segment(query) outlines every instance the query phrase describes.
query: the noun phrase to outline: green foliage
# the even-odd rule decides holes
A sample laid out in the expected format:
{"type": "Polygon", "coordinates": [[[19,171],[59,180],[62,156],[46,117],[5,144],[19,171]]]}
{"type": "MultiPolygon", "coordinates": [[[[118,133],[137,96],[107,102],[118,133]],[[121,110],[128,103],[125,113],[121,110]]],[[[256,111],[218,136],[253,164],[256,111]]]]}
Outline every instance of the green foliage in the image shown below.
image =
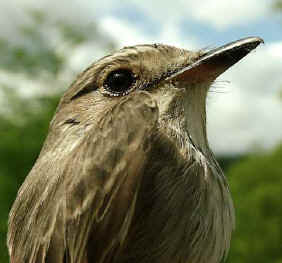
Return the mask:
{"type": "Polygon", "coordinates": [[[32,76],[41,72],[46,71],[54,75],[56,75],[62,68],[64,61],[64,59],[49,42],[44,36],[42,29],[46,27],[45,22],[47,18],[44,14],[38,11],[29,11],[32,23],[22,25],[18,28],[18,32],[20,39],[20,43],[12,43],[7,39],[0,39],[0,67],[13,72],[21,72],[32,76]]]}
{"type": "Polygon", "coordinates": [[[282,144],[271,152],[253,155],[235,165],[229,170],[228,174],[231,190],[235,205],[237,221],[236,226],[236,230],[233,236],[232,244],[230,253],[229,262],[235,263],[238,262],[264,262],[282,263],[282,207],[281,203],[282,191],[282,144]]]}
{"type": "MultiPolygon", "coordinates": [[[[58,73],[62,66],[63,61],[61,57],[52,50],[47,47],[41,50],[42,49],[30,49],[23,46],[13,46],[6,40],[0,39],[0,55],[1,59],[0,62],[0,66],[10,71],[19,72],[23,70],[25,71],[25,73],[30,75],[37,74],[43,70],[45,70],[55,75],[58,73]],[[16,60],[19,63],[15,63],[16,60]]],[[[34,35],[30,37],[32,37],[38,44],[44,41],[37,38],[39,36],[34,35]]]]}
{"type": "Polygon", "coordinates": [[[47,97],[33,98],[32,104],[29,99],[25,99],[18,97],[14,94],[12,95],[5,91],[5,96],[10,96],[9,100],[12,101],[17,102],[12,110],[11,117],[0,116],[0,121],[1,125],[0,130],[0,157],[1,161],[0,172],[0,207],[1,211],[0,220],[0,262],[7,262],[8,258],[6,248],[6,233],[8,217],[8,212],[15,198],[18,189],[31,168],[37,157],[48,129],[48,125],[58,101],[58,97],[54,96],[47,97]]]}
{"type": "Polygon", "coordinates": [[[246,157],[246,156],[242,154],[240,155],[228,155],[224,156],[224,155],[217,156],[217,160],[220,166],[224,171],[228,171],[230,167],[232,167],[233,164],[238,162],[242,160],[246,157]]]}
{"type": "Polygon", "coordinates": [[[274,0],[273,5],[273,7],[276,11],[281,12],[282,10],[282,1],[280,0],[274,0]]]}
{"type": "Polygon", "coordinates": [[[282,88],[279,93],[279,97],[282,101],[282,88]]]}

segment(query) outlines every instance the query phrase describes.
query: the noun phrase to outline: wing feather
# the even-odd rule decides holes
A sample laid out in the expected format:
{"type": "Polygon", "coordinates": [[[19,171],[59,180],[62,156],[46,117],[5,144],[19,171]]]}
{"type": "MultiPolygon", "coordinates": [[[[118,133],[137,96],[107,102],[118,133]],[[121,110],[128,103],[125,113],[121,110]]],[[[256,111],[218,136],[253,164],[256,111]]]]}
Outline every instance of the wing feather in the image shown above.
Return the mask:
{"type": "Polygon", "coordinates": [[[66,155],[59,155],[58,151],[65,152],[63,148],[69,146],[66,142],[67,138],[60,138],[61,144],[56,147],[56,154],[48,152],[41,155],[30,174],[21,188],[10,215],[8,243],[12,263],[26,262],[31,263],[53,263],[66,262],[70,263],[87,262],[87,258],[92,262],[103,262],[107,259],[112,257],[111,253],[119,253],[117,248],[121,247],[126,237],[133,213],[139,185],[143,175],[147,153],[150,149],[150,141],[155,131],[158,115],[158,110],[155,102],[147,92],[141,92],[137,95],[126,96],[121,102],[108,111],[97,125],[89,129],[72,150],[66,155]]]}

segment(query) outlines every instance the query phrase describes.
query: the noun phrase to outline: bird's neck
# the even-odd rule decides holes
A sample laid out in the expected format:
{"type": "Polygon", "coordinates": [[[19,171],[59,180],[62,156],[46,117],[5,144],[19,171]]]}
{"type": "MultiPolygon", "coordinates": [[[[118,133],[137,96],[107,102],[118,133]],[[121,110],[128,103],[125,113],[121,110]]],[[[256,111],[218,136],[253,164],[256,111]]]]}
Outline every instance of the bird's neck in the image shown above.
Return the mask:
{"type": "Polygon", "coordinates": [[[206,126],[206,97],[207,89],[203,87],[195,86],[197,87],[192,87],[188,90],[184,90],[173,100],[169,102],[169,106],[166,106],[168,110],[162,115],[161,120],[162,123],[161,126],[165,131],[166,134],[185,152],[187,148],[187,144],[190,144],[208,157],[212,154],[208,144],[206,126]]]}

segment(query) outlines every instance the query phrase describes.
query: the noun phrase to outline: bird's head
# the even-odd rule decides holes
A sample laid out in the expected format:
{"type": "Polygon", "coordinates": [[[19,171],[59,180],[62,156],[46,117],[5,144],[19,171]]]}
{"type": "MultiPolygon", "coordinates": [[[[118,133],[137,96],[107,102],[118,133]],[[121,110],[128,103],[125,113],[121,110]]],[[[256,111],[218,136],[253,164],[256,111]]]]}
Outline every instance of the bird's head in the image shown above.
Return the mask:
{"type": "Polygon", "coordinates": [[[92,127],[116,105],[125,100],[130,96],[138,96],[146,91],[156,101],[159,111],[159,128],[173,136],[186,132],[196,146],[204,152],[208,148],[206,132],[206,97],[210,86],[217,77],[263,42],[261,38],[251,37],[232,42],[222,47],[211,50],[200,50],[195,52],[160,44],[146,45],[139,45],[131,47],[126,47],[97,61],[79,75],[76,80],[62,98],[55,117],[50,128],[55,129],[56,133],[64,131],[74,124],[79,124],[80,128],[77,133],[83,133],[81,127],[92,127]]]}

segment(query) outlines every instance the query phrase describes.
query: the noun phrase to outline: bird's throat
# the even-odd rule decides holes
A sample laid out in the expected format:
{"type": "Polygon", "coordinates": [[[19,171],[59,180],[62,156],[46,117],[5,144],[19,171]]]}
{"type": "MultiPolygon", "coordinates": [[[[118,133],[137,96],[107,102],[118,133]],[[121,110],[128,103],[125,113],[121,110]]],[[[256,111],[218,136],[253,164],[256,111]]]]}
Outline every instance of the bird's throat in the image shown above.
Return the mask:
{"type": "Polygon", "coordinates": [[[209,151],[206,128],[206,99],[208,88],[208,84],[189,85],[187,88],[187,83],[176,83],[177,86],[173,88],[167,88],[163,89],[162,94],[157,94],[162,99],[159,99],[160,119],[160,128],[183,149],[188,142],[194,144],[195,147],[205,154],[209,151]]]}
{"type": "Polygon", "coordinates": [[[209,149],[208,146],[206,127],[206,101],[207,89],[205,85],[201,86],[202,85],[196,85],[188,88],[190,89],[185,91],[186,93],[183,99],[184,116],[184,120],[185,126],[184,128],[188,134],[190,138],[198,149],[205,153],[209,149]]]}

